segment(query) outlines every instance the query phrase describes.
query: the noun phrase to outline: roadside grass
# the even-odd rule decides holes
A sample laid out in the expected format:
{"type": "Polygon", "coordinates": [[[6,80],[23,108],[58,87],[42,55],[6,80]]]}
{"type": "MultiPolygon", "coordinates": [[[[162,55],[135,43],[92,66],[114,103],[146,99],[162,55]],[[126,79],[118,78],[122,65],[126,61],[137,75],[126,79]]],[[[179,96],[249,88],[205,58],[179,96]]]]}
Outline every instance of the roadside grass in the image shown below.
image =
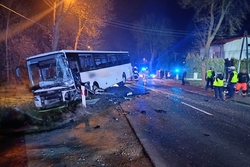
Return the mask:
{"type": "Polygon", "coordinates": [[[9,122],[10,124],[14,122],[23,121],[25,125],[27,123],[32,125],[36,125],[43,129],[49,129],[55,126],[59,122],[64,122],[66,118],[71,118],[80,102],[79,101],[70,103],[68,106],[60,107],[53,109],[47,110],[43,110],[37,109],[34,103],[33,99],[33,95],[31,91],[27,87],[23,86],[15,86],[11,85],[9,86],[4,86],[0,87],[0,127],[9,122]],[[22,119],[25,117],[26,121],[22,119]]]}

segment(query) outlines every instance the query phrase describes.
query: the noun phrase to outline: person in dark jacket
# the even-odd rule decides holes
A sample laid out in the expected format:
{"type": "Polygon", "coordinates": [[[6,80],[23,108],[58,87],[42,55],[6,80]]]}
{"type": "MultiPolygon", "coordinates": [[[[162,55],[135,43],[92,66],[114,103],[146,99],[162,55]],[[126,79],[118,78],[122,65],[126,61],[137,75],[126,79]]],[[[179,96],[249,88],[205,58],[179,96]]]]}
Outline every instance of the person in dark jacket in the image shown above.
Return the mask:
{"type": "Polygon", "coordinates": [[[249,76],[246,70],[244,69],[238,74],[237,78],[238,76],[238,81],[236,85],[236,92],[234,93],[236,93],[240,92],[238,91],[242,89],[242,96],[246,96],[247,92],[247,84],[249,81],[249,76]]]}
{"type": "Polygon", "coordinates": [[[187,74],[186,69],[184,69],[182,75],[182,85],[185,85],[185,79],[187,74]]]}
{"type": "Polygon", "coordinates": [[[164,70],[161,69],[160,72],[160,79],[163,79],[164,75],[164,70]]]}

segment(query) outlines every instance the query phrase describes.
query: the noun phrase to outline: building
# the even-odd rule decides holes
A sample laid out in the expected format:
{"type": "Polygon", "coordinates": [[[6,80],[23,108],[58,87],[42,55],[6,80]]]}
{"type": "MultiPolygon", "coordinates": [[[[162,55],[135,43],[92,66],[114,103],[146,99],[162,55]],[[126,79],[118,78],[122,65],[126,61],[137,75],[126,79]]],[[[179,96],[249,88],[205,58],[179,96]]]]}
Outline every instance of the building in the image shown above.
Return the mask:
{"type": "MultiPolygon", "coordinates": [[[[212,43],[211,47],[209,52],[210,58],[218,58],[229,59],[229,60],[232,58],[239,59],[242,45],[244,37],[238,37],[236,38],[232,38],[228,39],[218,40],[212,43]]],[[[242,56],[241,60],[242,59],[246,58],[246,37],[243,46],[242,56]]],[[[200,51],[200,55],[203,56],[204,56],[204,49],[203,47],[200,51]]],[[[248,43],[249,45],[250,43],[250,37],[247,37],[248,43]]],[[[248,53],[250,53],[250,46],[248,49],[248,53]]]]}

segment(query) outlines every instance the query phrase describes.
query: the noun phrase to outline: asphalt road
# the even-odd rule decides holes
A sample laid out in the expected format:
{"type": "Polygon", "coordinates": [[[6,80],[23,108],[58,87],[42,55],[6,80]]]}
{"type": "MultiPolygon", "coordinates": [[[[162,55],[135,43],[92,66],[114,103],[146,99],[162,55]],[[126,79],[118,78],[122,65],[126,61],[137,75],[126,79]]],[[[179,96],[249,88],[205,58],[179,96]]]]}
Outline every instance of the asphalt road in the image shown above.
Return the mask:
{"type": "Polygon", "coordinates": [[[191,166],[218,167],[224,166],[231,167],[245,167],[250,166],[250,110],[249,106],[244,105],[230,101],[223,101],[213,100],[213,98],[192,93],[186,92],[176,87],[171,87],[163,84],[158,80],[149,80],[148,84],[145,88],[141,82],[127,86],[136,94],[137,91],[148,90],[150,94],[142,96],[138,96],[131,101],[121,104],[124,111],[128,112],[128,118],[149,155],[156,166],[167,166],[176,167],[191,166]]]}

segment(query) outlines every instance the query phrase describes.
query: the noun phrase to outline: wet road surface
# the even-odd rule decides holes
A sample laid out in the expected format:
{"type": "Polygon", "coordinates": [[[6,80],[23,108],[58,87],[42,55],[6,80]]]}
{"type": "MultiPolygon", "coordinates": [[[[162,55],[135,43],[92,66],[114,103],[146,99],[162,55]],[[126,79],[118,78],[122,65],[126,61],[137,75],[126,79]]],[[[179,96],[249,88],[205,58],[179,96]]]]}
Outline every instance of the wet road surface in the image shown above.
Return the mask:
{"type": "Polygon", "coordinates": [[[211,97],[204,96],[186,92],[178,88],[167,86],[156,80],[150,80],[147,86],[143,87],[141,83],[133,84],[129,86],[132,90],[143,89],[149,90],[151,94],[138,97],[133,100],[122,104],[122,108],[131,114],[127,116],[132,120],[131,124],[140,130],[140,135],[142,134],[159,155],[163,158],[167,166],[227,166],[250,166],[250,110],[249,106],[244,105],[229,101],[221,101],[215,100],[211,97]]]}

